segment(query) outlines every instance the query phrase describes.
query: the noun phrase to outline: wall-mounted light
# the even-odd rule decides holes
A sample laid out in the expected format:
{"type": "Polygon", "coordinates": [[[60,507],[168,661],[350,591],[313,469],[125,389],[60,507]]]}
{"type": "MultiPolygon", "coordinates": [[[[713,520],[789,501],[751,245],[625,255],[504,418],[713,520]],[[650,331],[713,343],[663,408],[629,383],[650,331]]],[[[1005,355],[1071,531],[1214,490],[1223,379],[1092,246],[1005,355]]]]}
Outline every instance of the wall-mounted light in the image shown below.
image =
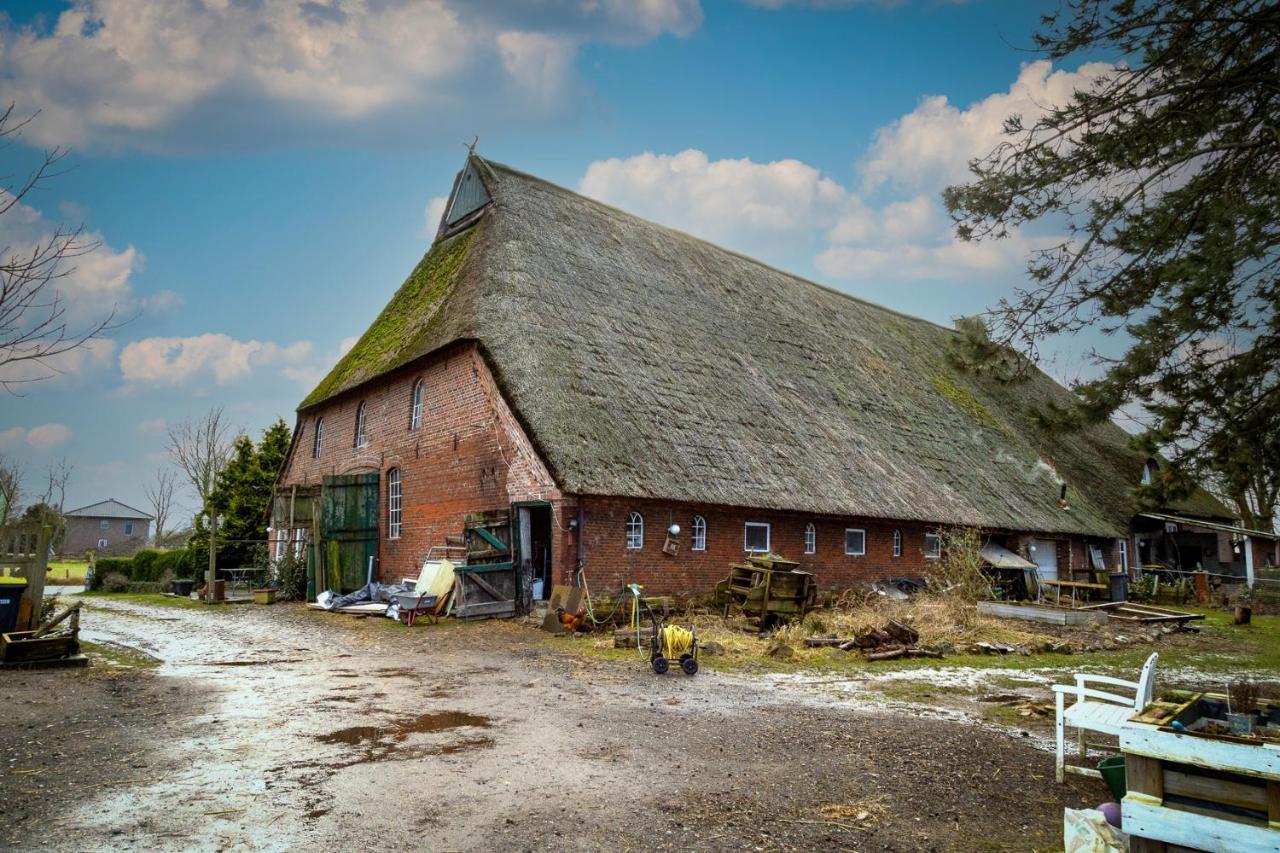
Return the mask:
{"type": "Polygon", "coordinates": [[[568,530],[576,530],[578,527],[578,520],[577,517],[569,519],[568,524],[568,530]]]}
{"type": "Polygon", "coordinates": [[[673,536],[678,535],[681,530],[680,526],[678,524],[672,523],[668,529],[669,534],[673,536]]]}

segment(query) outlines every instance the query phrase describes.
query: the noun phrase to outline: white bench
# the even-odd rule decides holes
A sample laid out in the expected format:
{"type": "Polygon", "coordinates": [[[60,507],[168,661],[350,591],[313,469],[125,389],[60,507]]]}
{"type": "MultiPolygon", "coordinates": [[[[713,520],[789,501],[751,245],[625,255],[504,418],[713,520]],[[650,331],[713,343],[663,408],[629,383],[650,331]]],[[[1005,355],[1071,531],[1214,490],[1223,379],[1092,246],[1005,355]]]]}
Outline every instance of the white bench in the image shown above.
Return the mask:
{"type": "Polygon", "coordinates": [[[1143,666],[1138,681],[1133,682],[1111,677],[1077,673],[1074,685],[1053,685],[1056,704],[1056,780],[1063,783],[1066,771],[1094,777],[1102,776],[1097,769],[1087,767],[1067,765],[1065,761],[1065,730],[1068,725],[1076,728],[1080,761],[1086,759],[1088,746],[1085,739],[1085,731],[1093,731],[1117,736],[1127,720],[1142,711],[1153,699],[1155,672],[1158,654],[1152,653],[1143,666]],[[1132,692],[1131,697],[1089,686],[1099,684],[1132,692]],[[1074,703],[1066,705],[1066,697],[1075,697],[1074,703]]]}

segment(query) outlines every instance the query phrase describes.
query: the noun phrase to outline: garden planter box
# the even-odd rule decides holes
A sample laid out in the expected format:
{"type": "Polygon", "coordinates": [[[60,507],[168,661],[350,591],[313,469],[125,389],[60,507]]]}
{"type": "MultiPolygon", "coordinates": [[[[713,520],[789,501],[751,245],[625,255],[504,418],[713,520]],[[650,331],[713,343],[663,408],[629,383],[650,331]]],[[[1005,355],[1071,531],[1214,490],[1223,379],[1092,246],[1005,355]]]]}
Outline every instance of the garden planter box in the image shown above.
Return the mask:
{"type": "Polygon", "coordinates": [[[80,650],[77,637],[67,635],[42,637],[38,639],[33,639],[34,631],[8,632],[0,636],[0,660],[7,663],[50,660],[78,655],[80,650]]]}
{"type": "Polygon", "coordinates": [[[273,604],[276,599],[276,589],[257,589],[253,590],[254,600],[256,604],[265,605],[273,604]]]}
{"type": "Polygon", "coordinates": [[[1169,844],[1209,851],[1280,850],[1280,739],[1271,739],[1273,712],[1266,714],[1251,738],[1232,736],[1225,718],[1225,697],[1197,694],[1156,720],[1146,711],[1121,730],[1120,745],[1125,756],[1128,791],[1122,804],[1124,830],[1131,835],[1131,852],[1164,851],[1169,844]],[[1176,721],[1183,727],[1180,731],[1171,724],[1176,721]]]}

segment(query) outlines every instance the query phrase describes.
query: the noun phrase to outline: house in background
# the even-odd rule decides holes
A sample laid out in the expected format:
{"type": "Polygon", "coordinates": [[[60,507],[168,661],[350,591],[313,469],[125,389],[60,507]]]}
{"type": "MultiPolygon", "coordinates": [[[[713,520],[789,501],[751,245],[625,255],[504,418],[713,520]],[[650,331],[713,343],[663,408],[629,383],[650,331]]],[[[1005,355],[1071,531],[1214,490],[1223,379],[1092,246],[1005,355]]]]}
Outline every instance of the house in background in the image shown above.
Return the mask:
{"type": "Polygon", "coordinates": [[[62,551],[66,554],[82,554],[92,549],[98,556],[131,556],[144,547],[149,538],[149,526],[153,516],[128,506],[112,498],[64,513],[66,531],[62,551]]]}
{"type": "MultiPolygon", "coordinates": [[[[1156,462],[1132,450],[1126,433],[1110,422],[1067,433],[1046,428],[1037,414],[1072,399],[1069,391],[1033,367],[1015,382],[960,366],[956,330],[862,301],[472,154],[457,177],[433,246],[365,334],[300,405],[289,457],[277,482],[270,537],[277,556],[309,539],[328,587],[361,587],[369,571],[387,581],[415,575],[428,550],[454,542],[473,519],[506,513],[515,557],[527,579],[572,584],[583,570],[596,591],[640,582],[650,594],[706,592],[749,552],[772,551],[797,560],[827,589],[924,572],[940,555],[939,527],[969,525],[1036,564],[1042,577],[1068,579],[1137,562],[1135,486],[1156,462]]],[[[1201,491],[1162,512],[1230,527],[1235,519],[1217,500],[1201,491]]]]}

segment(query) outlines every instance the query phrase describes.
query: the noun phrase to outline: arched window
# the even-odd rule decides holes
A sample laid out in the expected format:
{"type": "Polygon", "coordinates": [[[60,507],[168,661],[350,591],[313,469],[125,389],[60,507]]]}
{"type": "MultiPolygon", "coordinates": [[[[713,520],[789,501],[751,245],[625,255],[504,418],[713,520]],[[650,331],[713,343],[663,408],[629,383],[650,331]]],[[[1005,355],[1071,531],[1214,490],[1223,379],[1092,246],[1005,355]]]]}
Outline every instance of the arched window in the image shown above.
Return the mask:
{"type": "Polygon", "coordinates": [[[1149,459],[1144,464],[1142,472],[1141,483],[1144,485],[1150,485],[1152,484],[1158,470],[1158,465],[1154,459],[1149,459]]]}
{"type": "Polygon", "coordinates": [[[409,427],[410,431],[415,431],[420,429],[422,423],[425,382],[424,378],[418,378],[413,385],[411,397],[411,413],[409,427]]]}
{"type": "Polygon", "coordinates": [[[402,503],[401,480],[401,473],[397,467],[387,472],[388,522],[388,539],[398,539],[401,534],[402,503]]]}
{"type": "Polygon", "coordinates": [[[323,417],[316,418],[313,440],[313,458],[319,459],[321,455],[324,429],[324,424],[323,417]]]}
{"type": "Polygon", "coordinates": [[[895,559],[901,557],[902,551],[902,538],[901,531],[897,529],[893,530],[892,545],[892,555],[895,559]]]}
{"type": "Polygon", "coordinates": [[[691,550],[698,551],[702,551],[706,550],[706,541],[707,527],[705,519],[701,516],[694,516],[692,523],[692,537],[691,550]]]}
{"type": "Polygon", "coordinates": [[[353,446],[357,448],[363,448],[367,444],[366,431],[366,405],[364,401],[361,401],[358,406],[356,414],[353,446]]]}
{"type": "Polygon", "coordinates": [[[816,529],[813,523],[808,523],[805,528],[804,533],[804,553],[810,555],[816,553],[816,529]]]}
{"type": "Polygon", "coordinates": [[[626,529],[626,548],[630,550],[637,550],[643,548],[644,528],[644,524],[642,516],[637,512],[631,512],[628,517],[626,529]]]}

